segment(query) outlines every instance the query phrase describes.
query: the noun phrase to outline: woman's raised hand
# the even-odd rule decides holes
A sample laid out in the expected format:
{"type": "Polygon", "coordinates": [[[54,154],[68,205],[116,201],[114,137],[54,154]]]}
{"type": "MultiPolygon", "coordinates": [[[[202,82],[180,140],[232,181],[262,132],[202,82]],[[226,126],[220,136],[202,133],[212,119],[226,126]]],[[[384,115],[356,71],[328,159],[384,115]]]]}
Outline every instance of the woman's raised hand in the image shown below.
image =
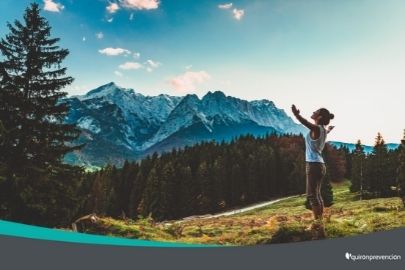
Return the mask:
{"type": "Polygon", "coordinates": [[[296,107],[294,104],[293,104],[291,108],[294,115],[298,115],[300,112],[296,107]]]}

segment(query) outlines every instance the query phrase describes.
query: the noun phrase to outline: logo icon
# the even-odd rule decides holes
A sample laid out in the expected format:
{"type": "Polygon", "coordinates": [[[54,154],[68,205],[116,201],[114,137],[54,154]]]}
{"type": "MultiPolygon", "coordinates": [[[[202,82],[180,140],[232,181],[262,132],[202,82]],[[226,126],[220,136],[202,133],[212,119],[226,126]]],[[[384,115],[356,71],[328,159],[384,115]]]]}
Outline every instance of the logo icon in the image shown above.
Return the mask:
{"type": "Polygon", "coordinates": [[[351,254],[347,252],[346,252],[345,256],[347,260],[349,260],[351,256],[351,254]]]}

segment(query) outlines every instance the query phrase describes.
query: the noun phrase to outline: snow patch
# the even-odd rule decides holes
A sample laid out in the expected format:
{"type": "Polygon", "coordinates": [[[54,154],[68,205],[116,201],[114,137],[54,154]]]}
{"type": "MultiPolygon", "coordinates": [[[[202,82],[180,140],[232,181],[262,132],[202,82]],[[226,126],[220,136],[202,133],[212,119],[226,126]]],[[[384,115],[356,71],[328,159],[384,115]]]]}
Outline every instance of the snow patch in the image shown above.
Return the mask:
{"type": "Polygon", "coordinates": [[[84,116],[86,117],[82,117],[78,120],[77,125],[78,126],[83,129],[86,129],[96,134],[100,132],[101,130],[101,129],[98,124],[98,121],[93,118],[89,116],[84,116]]]}

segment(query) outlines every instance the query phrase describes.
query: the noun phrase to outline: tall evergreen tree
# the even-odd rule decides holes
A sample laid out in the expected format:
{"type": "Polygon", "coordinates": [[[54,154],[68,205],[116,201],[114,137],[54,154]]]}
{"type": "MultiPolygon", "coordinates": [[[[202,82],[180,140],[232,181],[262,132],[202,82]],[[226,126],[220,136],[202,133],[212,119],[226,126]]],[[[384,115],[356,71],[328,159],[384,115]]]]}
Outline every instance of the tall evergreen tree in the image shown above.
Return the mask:
{"type": "Polygon", "coordinates": [[[321,187],[321,194],[323,201],[325,207],[330,207],[333,203],[333,191],[331,183],[332,179],[342,177],[344,176],[344,165],[339,163],[344,162],[344,157],[337,155],[339,154],[336,148],[327,145],[326,149],[324,151],[324,156],[326,163],[326,174],[323,180],[321,187]],[[338,173],[339,169],[341,172],[340,174],[338,173]]]}
{"type": "MultiPolygon", "coordinates": [[[[28,202],[40,192],[46,192],[41,185],[47,186],[52,181],[58,181],[55,175],[75,175],[79,167],[66,166],[62,163],[62,159],[65,154],[75,149],[79,149],[84,145],[72,146],[68,144],[80,135],[80,130],[73,125],[64,124],[63,121],[69,109],[67,105],[61,100],[68,94],[61,90],[72,82],[73,78],[65,75],[67,69],[61,66],[62,62],[69,53],[67,49],[63,49],[58,46],[59,38],[51,38],[51,27],[45,18],[41,16],[38,4],[33,3],[25,11],[22,22],[15,20],[14,24],[7,23],[10,33],[0,40],[0,68],[1,74],[0,93],[0,118],[6,130],[10,131],[6,141],[1,144],[2,162],[6,168],[5,175],[6,180],[1,187],[7,190],[8,195],[5,199],[6,211],[0,215],[4,218],[40,224],[49,224],[54,223],[53,214],[48,211],[46,205],[33,205],[28,202]],[[28,218],[24,213],[30,211],[37,214],[28,218]]],[[[73,180],[60,181],[59,185],[74,185],[73,180]]]]}
{"type": "Polygon", "coordinates": [[[404,131],[404,135],[402,141],[401,139],[401,143],[399,151],[400,151],[399,156],[399,163],[397,181],[397,185],[399,193],[399,195],[405,207],[405,129],[404,131]]]}
{"type": "Polygon", "coordinates": [[[388,152],[387,147],[383,138],[381,134],[378,132],[375,142],[374,148],[370,160],[371,163],[369,179],[370,183],[369,188],[370,192],[372,192],[374,196],[378,197],[388,192],[390,188],[387,179],[389,177],[388,172],[388,152]]]}
{"type": "Polygon", "coordinates": [[[133,181],[134,181],[136,177],[136,173],[138,172],[138,167],[136,164],[130,163],[127,161],[125,161],[124,165],[120,174],[121,181],[119,182],[120,184],[117,191],[119,198],[118,197],[119,203],[119,208],[121,212],[121,216],[125,217],[130,216],[130,203],[131,193],[133,186],[133,181]]]}
{"type": "Polygon", "coordinates": [[[178,217],[178,209],[176,209],[176,196],[177,194],[176,189],[177,179],[175,179],[175,175],[173,163],[169,161],[167,164],[165,164],[162,170],[159,193],[160,200],[159,201],[159,212],[161,212],[161,216],[167,219],[173,219],[178,217]]]}
{"type": "Polygon", "coordinates": [[[352,165],[352,156],[350,151],[348,147],[346,146],[342,146],[340,150],[342,150],[344,154],[345,158],[345,162],[346,166],[345,165],[346,172],[344,177],[346,178],[350,178],[351,177],[352,165]]]}
{"type": "Polygon", "coordinates": [[[352,161],[351,180],[351,184],[350,191],[353,192],[359,192],[360,194],[360,199],[362,199],[364,189],[365,189],[364,181],[365,161],[365,156],[364,149],[362,145],[360,140],[358,140],[355,146],[355,149],[352,155],[352,161]]]}
{"type": "Polygon", "coordinates": [[[241,183],[242,181],[242,171],[239,164],[235,163],[231,165],[231,169],[230,182],[231,188],[230,192],[231,194],[231,199],[230,203],[232,206],[239,205],[241,201],[242,193],[243,192],[241,183]]]}
{"type": "Polygon", "coordinates": [[[155,160],[148,155],[145,159],[143,159],[139,165],[139,169],[137,170],[136,175],[132,182],[132,187],[130,192],[129,207],[129,213],[130,217],[135,218],[145,209],[145,206],[143,198],[144,196],[144,191],[148,175],[152,167],[155,160]]]}
{"type": "MultiPolygon", "coordinates": [[[[5,183],[6,177],[5,179],[6,166],[2,157],[0,160],[0,216],[3,216],[7,209],[6,207],[7,201],[5,200],[7,196],[5,183]]],[[[7,133],[1,120],[0,121],[0,145],[3,145],[6,139],[7,133]]]]}
{"type": "Polygon", "coordinates": [[[197,208],[196,199],[195,200],[196,195],[194,191],[196,188],[196,184],[193,179],[191,169],[187,164],[183,163],[183,166],[177,164],[177,169],[176,171],[178,174],[180,186],[179,189],[179,193],[178,204],[177,209],[179,209],[179,215],[184,216],[192,215],[196,208],[197,208]]]}
{"type": "Polygon", "coordinates": [[[202,162],[199,166],[197,172],[197,177],[200,187],[201,192],[200,193],[198,199],[199,197],[199,208],[202,214],[203,213],[211,213],[213,209],[213,205],[214,205],[213,201],[215,201],[214,196],[215,193],[213,180],[212,177],[212,171],[210,167],[207,163],[208,162],[202,162]]]}
{"type": "Polygon", "coordinates": [[[214,162],[213,167],[212,178],[213,176],[214,188],[215,190],[217,195],[215,208],[216,210],[220,210],[226,207],[225,192],[226,194],[226,184],[227,178],[225,168],[225,164],[223,156],[218,156],[214,162]]]}
{"type": "Polygon", "coordinates": [[[142,199],[142,205],[140,211],[141,214],[145,217],[150,215],[154,218],[159,218],[160,211],[159,207],[160,199],[160,183],[156,167],[153,167],[148,175],[145,188],[142,199]]]}
{"type": "Polygon", "coordinates": [[[106,194],[108,189],[106,175],[103,170],[100,171],[95,173],[96,174],[92,187],[90,191],[88,202],[87,201],[88,206],[86,210],[97,214],[101,216],[106,214],[107,204],[108,204],[107,199],[107,194],[106,194]]]}
{"type": "Polygon", "coordinates": [[[78,147],[65,146],[65,142],[73,141],[79,134],[80,130],[73,125],[62,124],[68,110],[67,104],[59,101],[68,94],[61,90],[72,82],[73,78],[69,76],[65,76],[66,68],[61,66],[62,62],[70,52],[66,49],[61,49],[57,44],[60,38],[50,38],[51,28],[45,18],[40,16],[40,10],[37,4],[33,3],[24,13],[24,24],[16,20],[13,26],[8,22],[10,33],[0,43],[0,49],[3,59],[1,63],[8,78],[7,83],[13,87],[13,96],[20,104],[15,104],[18,108],[18,114],[12,116],[21,116],[20,130],[18,140],[18,144],[14,150],[16,160],[20,167],[21,163],[37,166],[52,164],[60,164],[60,160],[63,155],[78,147]]]}

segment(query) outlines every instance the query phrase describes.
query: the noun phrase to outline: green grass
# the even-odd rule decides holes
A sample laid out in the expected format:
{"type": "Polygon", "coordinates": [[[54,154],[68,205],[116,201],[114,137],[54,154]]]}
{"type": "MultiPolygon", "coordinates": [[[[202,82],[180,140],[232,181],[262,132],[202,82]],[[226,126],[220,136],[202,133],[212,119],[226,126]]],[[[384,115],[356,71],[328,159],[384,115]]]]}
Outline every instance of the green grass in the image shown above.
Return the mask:
{"type": "MultiPolygon", "coordinates": [[[[230,216],[205,219],[188,220],[181,223],[155,223],[152,219],[126,220],[115,220],[111,218],[101,218],[98,223],[87,228],[87,232],[108,235],[113,235],[131,238],[146,239],[160,241],[232,245],[251,245],[302,241],[311,240],[311,233],[308,229],[313,221],[312,212],[304,208],[305,196],[294,197],[271,205],[230,216]]],[[[328,238],[334,238],[358,235],[387,230],[405,226],[405,211],[401,201],[398,197],[366,200],[358,200],[358,194],[349,192],[350,183],[347,181],[342,183],[333,185],[334,197],[334,204],[330,207],[325,209],[324,218],[325,228],[328,238]]]]}

